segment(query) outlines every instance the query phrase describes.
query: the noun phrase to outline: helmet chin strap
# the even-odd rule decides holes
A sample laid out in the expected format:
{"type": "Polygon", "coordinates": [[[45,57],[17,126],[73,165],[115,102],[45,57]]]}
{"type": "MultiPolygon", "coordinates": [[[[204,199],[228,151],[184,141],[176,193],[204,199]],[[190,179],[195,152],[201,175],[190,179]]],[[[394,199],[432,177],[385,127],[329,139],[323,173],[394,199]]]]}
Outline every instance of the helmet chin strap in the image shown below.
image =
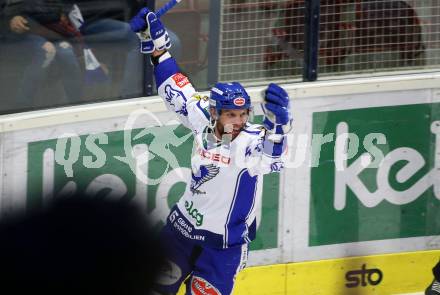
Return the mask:
{"type": "MultiPolygon", "coordinates": [[[[220,138],[218,137],[216,133],[217,123],[218,122],[217,117],[214,117],[212,116],[209,122],[208,128],[209,127],[212,131],[212,133],[216,141],[218,142],[222,141],[222,138],[225,133],[224,131],[221,135],[220,133],[220,138]]],[[[228,134],[227,132],[226,134],[228,134]]]]}
{"type": "Polygon", "coordinates": [[[218,119],[210,117],[212,118],[209,120],[209,124],[208,126],[212,131],[212,133],[214,137],[217,141],[218,141],[222,140],[218,138],[215,132],[217,125],[217,120],[218,119]]]}

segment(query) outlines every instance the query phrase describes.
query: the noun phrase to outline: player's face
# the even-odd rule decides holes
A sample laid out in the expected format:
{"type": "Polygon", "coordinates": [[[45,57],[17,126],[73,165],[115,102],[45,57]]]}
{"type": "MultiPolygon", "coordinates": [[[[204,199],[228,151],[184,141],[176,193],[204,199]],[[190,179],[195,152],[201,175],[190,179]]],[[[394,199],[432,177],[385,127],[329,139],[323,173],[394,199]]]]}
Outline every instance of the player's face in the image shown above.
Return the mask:
{"type": "Polygon", "coordinates": [[[229,110],[225,109],[221,111],[221,115],[217,119],[216,130],[217,136],[225,134],[231,134],[233,140],[239,134],[245,125],[248,120],[249,116],[249,110],[245,109],[239,110],[229,110]]]}

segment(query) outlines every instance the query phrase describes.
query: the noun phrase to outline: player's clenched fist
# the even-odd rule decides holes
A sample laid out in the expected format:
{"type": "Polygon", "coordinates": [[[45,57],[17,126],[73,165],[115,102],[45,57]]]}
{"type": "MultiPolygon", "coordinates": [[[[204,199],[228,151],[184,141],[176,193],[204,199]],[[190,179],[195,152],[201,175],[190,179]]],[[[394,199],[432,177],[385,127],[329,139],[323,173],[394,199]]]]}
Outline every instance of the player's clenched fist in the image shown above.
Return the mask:
{"type": "Polygon", "coordinates": [[[160,50],[169,49],[171,46],[171,42],[168,33],[160,20],[153,11],[152,13],[148,8],[143,8],[131,19],[130,24],[132,31],[137,33],[141,41],[141,53],[150,53],[156,50],[160,50]]]}
{"type": "Polygon", "coordinates": [[[289,107],[289,97],[286,91],[282,88],[276,84],[271,83],[266,90],[264,94],[265,98],[265,101],[263,105],[263,111],[265,115],[264,121],[263,123],[265,127],[270,133],[282,135],[287,133],[290,131],[292,123],[292,118],[291,113],[289,107]]]}

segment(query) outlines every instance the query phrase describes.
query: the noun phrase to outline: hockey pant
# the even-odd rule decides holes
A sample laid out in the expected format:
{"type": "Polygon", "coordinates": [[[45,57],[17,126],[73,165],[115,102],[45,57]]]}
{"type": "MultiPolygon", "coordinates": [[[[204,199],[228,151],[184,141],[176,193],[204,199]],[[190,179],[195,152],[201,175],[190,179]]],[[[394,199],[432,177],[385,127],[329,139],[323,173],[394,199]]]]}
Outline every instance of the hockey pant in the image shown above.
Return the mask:
{"type": "Polygon", "coordinates": [[[433,269],[433,274],[435,278],[439,283],[440,281],[440,260],[433,269]]]}
{"type": "Polygon", "coordinates": [[[199,295],[203,294],[216,295],[227,295],[231,294],[235,280],[236,274],[245,267],[248,255],[248,244],[244,244],[239,246],[223,249],[217,249],[201,246],[189,239],[181,237],[168,226],[165,226],[161,233],[161,240],[163,242],[168,260],[166,265],[163,269],[155,288],[160,294],[176,294],[181,284],[185,281],[186,287],[186,295],[199,295]]]}

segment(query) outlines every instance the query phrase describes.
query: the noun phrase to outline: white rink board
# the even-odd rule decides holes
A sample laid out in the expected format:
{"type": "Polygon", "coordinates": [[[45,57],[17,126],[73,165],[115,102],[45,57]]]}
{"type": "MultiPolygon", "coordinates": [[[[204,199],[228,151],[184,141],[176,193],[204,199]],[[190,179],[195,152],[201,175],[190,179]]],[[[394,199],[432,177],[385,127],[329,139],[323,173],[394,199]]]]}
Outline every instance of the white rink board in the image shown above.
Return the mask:
{"type": "MultiPolygon", "coordinates": [[[[295,168],[286,169],[284,177],[293,181],[284,187],[284,204],[283,223],[286,232],[283,244],[293,247],[285,250],[283,260],[296,262],[356,256],[436,249],[440,248],[440,236],[430,236],[414,238],[405,238],[358,242],[319,246],[309,246],[308,236],[310,223],[305,221],[310,220],[311,173],[310,168],[311,155],[310,151],[305,154],[304,164],[295,168]]],[[[312,114],[316,112],[327,112],[331,111],[393,106],[403,105],[426,104],[440,102],[440,91],[432,89],[412,90],[381,93],[328,96],[324,98],[316,97],[296,100],[293,109],[295,121],[295,133],[312,135],[312,114]]],[[[292,147],[288,150],[293,150],[300,145],[297,137],[292,140],[292,147]]],[[[310,150],[310,140],[306,148],[310,150]]],[[[440,183],[440,178],[436,181],[440,183]]]]}

